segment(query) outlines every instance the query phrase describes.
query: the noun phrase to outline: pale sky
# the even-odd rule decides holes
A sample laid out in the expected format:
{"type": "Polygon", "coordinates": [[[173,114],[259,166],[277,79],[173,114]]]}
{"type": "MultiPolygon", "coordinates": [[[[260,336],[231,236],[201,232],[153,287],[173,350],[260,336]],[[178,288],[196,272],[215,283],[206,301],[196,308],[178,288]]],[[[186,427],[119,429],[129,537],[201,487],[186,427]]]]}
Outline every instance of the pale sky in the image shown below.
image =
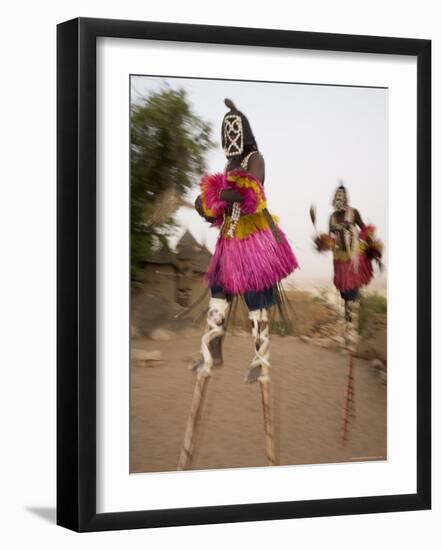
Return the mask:
{"type": "MultiPolygon", "coordinates": [[[[184,88],[192,105],[193,111],[213,126],[213,138],[218,146],[207,155],[208,172],[223,171],[226,160],[220,144],[221,121],[227,110],[223,99],[228,96],[248,118],[260,150],[266,161],[265,187],[269,211],[279,216],[280,224],[293,248],[301,268],[292,278],[303,284],[307,280],[331,279],[332,275],[332,254],[319,254],[313,249],[312,238],[314,231],[308,214],[311,203],[317,206],[317,224],[320,231],[327,231],[333,193],[341,178],[348,191],[351,205],[359,210],[365,223],[373,223],[377,228],[379,237],[386,243],[387,235],[387,124],[388,90],[384,89],[254,82],[134,76],[131,80],[132,102],[166,86],[173,89],[184,88]]],[[[200,243],[204,243],[213,252],[219,230],[210,227],[193,209],[179,209],[176,218],[181,227],[176,239],[188,228],[200,243]]],[[[194,190],[189,196],[192,201],[198,193],[197,179],[194,190]]],[[[377,274],[378,284],[385,279],[377,274]]]]}

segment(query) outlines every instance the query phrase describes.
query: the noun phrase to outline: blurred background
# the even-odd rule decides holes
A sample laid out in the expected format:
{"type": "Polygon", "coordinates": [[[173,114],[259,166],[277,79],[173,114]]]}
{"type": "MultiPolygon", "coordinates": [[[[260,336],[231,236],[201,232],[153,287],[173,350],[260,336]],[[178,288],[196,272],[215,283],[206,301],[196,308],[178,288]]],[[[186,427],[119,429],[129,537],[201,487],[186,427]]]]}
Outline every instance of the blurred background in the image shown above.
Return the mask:
{"type": "MultiPolygon", "coordinates": [[[[198,352],[202,327],[193,321],[203,321],[208,299],[204,277],[219,232],[198,216],[193,206],[201,173],[222,171],[226,162],[220,143],[221,122],[226,110],[223,100],[228,96],[248,118],[266,163],[266,192],[270,211],[277,215],[302,267],[283,282],[294,315],[291,332],[280,334],[275,324],[272,352],[280,463],[299,464],[386,458],[386,335],[388,246],[384,252],[385,268],[362,294],[357,388],[358,413],[350,444],[344,449],[338,443],[347,361],[342,352],[342,303],[332,284],[333,271],[331,254],[318,254],[313,247],[309,206],[315,203],[319,230],[327,230],[334,190],[341,181],[347,186],[351,205],[359,210],[365,223],[375,224],[380,238],[387,245],[387,89],[131,76],[131,178],[132,380],[131,472],[175,470],[194,380],[186,368],[198,352]]],[[[226,367],[217,371],[207,402],[212,402],[201,427],[205,440],[194,463],[197,469],[265,465],[257,391],[242,384],[242,373],[250,363],[252,348],[246,317],[241,317],[226,341],[226,367]],[[219,398],[220,409],[213,413],[213,401],[219,398]]]]}

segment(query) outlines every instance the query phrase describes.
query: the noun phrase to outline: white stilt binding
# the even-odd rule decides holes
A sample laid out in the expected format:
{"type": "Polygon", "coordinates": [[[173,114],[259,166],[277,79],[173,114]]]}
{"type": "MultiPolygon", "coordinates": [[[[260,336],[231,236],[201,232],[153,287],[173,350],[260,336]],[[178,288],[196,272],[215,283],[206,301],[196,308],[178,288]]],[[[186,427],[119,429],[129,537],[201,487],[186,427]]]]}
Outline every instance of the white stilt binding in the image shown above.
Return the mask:
{"type": "Polygon", "coordinates": [[[359,341],[359,311],[360,307],[359,300],[352,301],[345,301],[345,344],[348,350],[355,352],[357,348],[359,341]]]}
{"type": "Polygon", "coordinates": [[[201,340],[201,352],[203,359],[202,364],[197,368],[197,372],[203,374],[210,375],[213,364],[213,359],[209,345],[212,340],[223,336],[225,331],[224,324],[229,306],[229,302],[225,299],[215,298],[210,298],[209,307],[207,317],[207,323],[206,330],[201,340]]]}
{"type": "Polygon", "coordinates": [[[195,369],[197,373],[197,377],[191,404],[191,409],[187,420],[183,444],[177,468],[179,470],[184,470],[190,467],[192,461],[194,442],[196,435],[196,431],[205,395],[210,377],[213,364],[213,358],[210,349],[210,342],[216,338],[222,337],[225,331],[224,325],[229,305],[228,301],[224,299],[212,298],[210,299],[207,317],[207,326],[201,342],[201,348],[202,360],[195,369]]]}
{"type": "Polygon", "coordinates": [[[253,382],[257,380],[264,382],[269,378],[270,358],[269,322],[267,309],[261,309],[259,310],[254,310],[249,312],[249,318],[252,323],[252,334],[255,344],[255,354],[248,374],[245,380],[247,382],[253,382]]]}
{"type": "Polygon", "coordinates": [[[252,334],[255,344],[255,354],[247,375],[245,381],[249,383],[259,381],[263,411],[264,428],[265,436],[265,447],[268,464],[271,466],[277,465],[277,461],[274,443],[273,428],[272,401],[270,391],[270,356],[269,321],[267,309],[255,310],[249,312],[249,318],[252,323],[252,334]]]}

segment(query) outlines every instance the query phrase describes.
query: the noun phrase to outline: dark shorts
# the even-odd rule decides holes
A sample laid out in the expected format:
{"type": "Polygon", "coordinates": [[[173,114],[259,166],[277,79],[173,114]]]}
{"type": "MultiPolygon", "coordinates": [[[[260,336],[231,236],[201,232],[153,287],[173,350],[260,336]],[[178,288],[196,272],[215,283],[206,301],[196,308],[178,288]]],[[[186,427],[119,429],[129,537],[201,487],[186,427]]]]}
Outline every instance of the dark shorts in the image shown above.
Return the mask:
{"type": "Polygon", "coordinates": [[[359,293],[358,289],[352,289],[354,290],[350,290],[343,292],[341,291],[340,293],[342,298],[347,301],[354,301],[358,299],[359,297],[359,293]]]}
{"type": "MultiPolygon", "coordinates": [[[[259,292],[250,291],[243,294],[244,299],[249,310],[250,311],[269,308],[276,304],[276,295],[275,288],[273,287],[259,292]]],[[[221,286],[213,286],[211,290],[212,297],[222,298],[223,297],[231,301],[232,296],[225,292],[221,286]]]]}

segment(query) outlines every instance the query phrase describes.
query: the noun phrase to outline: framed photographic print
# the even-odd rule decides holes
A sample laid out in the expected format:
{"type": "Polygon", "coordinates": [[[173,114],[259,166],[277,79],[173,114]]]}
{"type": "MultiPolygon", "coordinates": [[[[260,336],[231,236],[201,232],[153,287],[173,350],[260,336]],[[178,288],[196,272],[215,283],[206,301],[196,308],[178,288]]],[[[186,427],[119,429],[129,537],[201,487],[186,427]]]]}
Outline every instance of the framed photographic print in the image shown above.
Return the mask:
{"type": "Polygon", "coordinates": [[[429,509],[431,504],[431,411],[430,272],[431,255],[430,92],[431,43],[427,40],[81,18],[58,25],[58,421],[57,524],[78,531],[91,531],[429,509]]]}

